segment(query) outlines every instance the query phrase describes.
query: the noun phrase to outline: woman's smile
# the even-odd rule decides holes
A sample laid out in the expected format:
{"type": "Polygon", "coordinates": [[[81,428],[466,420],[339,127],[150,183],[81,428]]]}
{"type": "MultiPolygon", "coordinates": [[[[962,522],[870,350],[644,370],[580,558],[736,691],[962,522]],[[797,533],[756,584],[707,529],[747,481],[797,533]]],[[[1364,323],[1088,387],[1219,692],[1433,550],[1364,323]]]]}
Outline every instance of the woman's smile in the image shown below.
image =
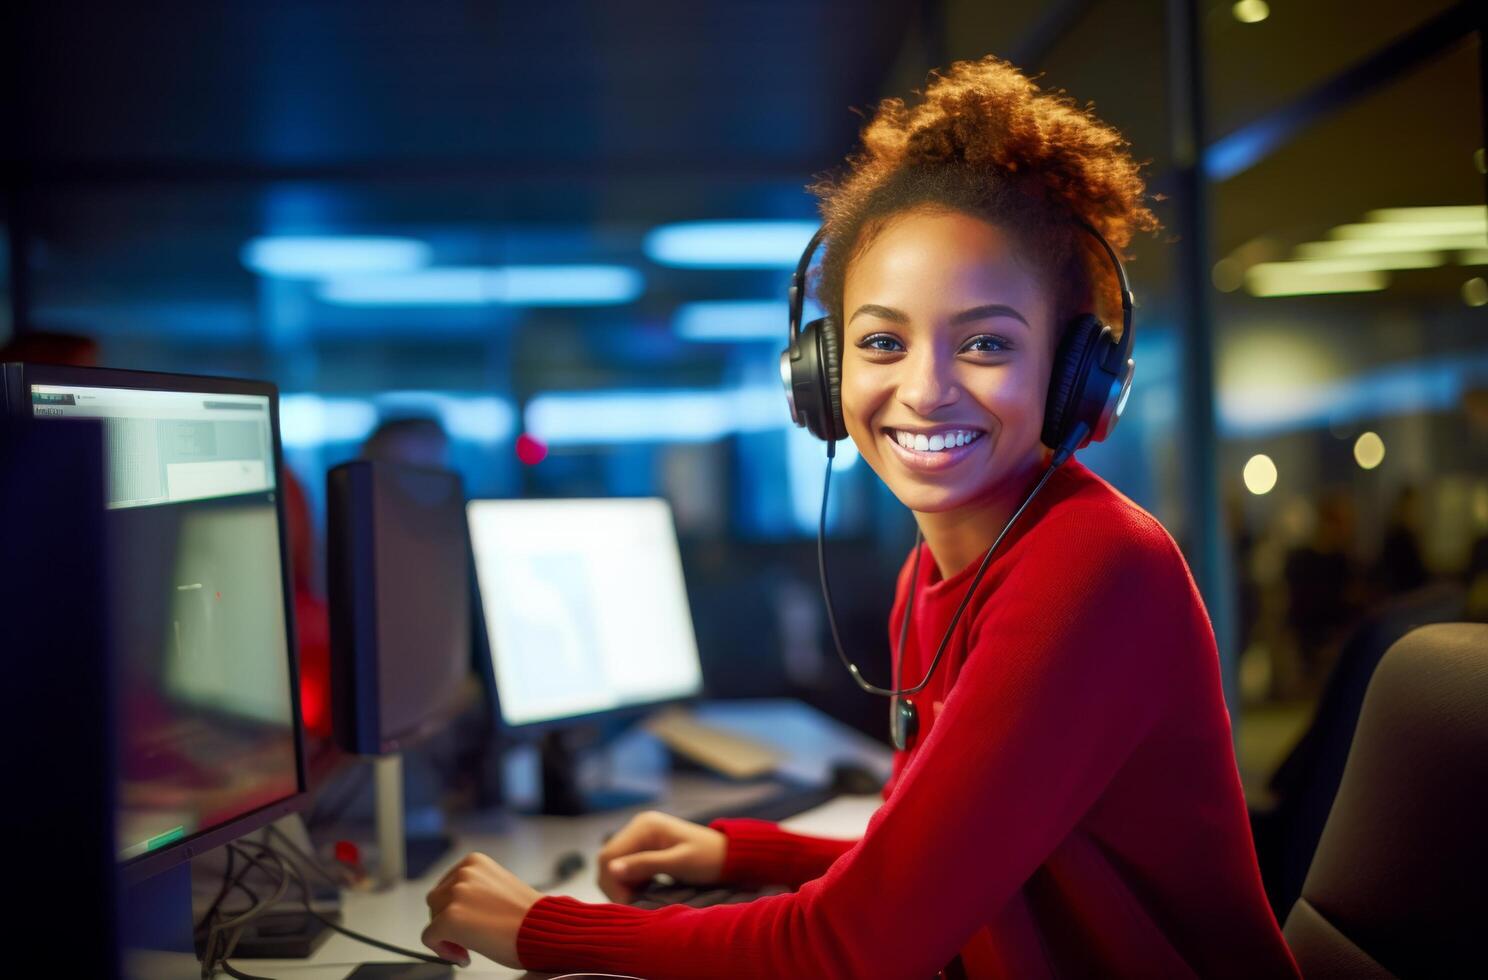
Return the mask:
{"type": "Polygon", "coordinates": [[[948,426],[921,426],[885,427],[882,431],[891,448],[889,454],[906,467],[920,473],[932,473],[943,472],[962,463],[987,448],[986,431],[978,427],[952,425],[948,426]]]}

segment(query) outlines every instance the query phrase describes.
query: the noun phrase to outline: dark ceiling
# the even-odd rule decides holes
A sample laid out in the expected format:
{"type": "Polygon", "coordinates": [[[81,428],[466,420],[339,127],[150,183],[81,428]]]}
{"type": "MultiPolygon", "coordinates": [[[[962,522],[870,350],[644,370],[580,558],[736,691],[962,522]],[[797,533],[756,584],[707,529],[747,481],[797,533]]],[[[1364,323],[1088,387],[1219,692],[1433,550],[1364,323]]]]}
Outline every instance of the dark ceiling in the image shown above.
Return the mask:
{"type": "MultiPolygon", "coordinates": [[[[993,51],[1038,70],[1123,130],[1161,188],[1170,166],[1163,0],[860,3],[853,0],[757,0],[753,2],[316,2],[196,3],[172,0],[142,4],[35,2],[10,5],[5,54],[13,90],[4,151],[16,191],[6,209],[31,240],[31,302],[53,322],[117,336],[155,330],[173,342],[258,344],[264,327],[260,286],[236,259],[243,241],[266,230],[412,234],[432,241],[442,261],[639,261],[639,239],[655,223],[698,217],[811,217],[807,180],[842,160],[862,119],[850,110],[920,85],[928,67],[993,51]]],[[[1482,142],[1475,41],[1464,41],[1448,54],[1327,117],[1253,168],[1213,187],[1215,257],[1263,234],[1301,241],[1378,205],[1480,202],[1482,177],[1471,170],[1471,151],[1482,142]]],[[[1235,22],[1228,2],[1205,0],[1201,28],[1215,137],[1259,118],[1452,5],[1444,1],[1274,4],[1272,18],[1251,28],[1235,22]]],[[[632,323],[661,325],[678,301],[778,295],[780,274],[751,272],[695,273],[649,267],[647,297],[626,315],[632,323]]],[[[472,336],[511,317],[441,311],[437,316],[368,319],[364,329],[388,341],[408,333],[472,336]]],[[[1138,293],[1160,297],[1170,289],[1172,236],[1136,244],[1138,293]]],[[[363,328],[321,318],[326,336],[345,337],[363,328]]],[[[562,319],[611,324],[615,314],[598,310],[562,319]]],[[[1402,282],[1433,283],[1429,275],[1410,273],[1402,282]]]]}

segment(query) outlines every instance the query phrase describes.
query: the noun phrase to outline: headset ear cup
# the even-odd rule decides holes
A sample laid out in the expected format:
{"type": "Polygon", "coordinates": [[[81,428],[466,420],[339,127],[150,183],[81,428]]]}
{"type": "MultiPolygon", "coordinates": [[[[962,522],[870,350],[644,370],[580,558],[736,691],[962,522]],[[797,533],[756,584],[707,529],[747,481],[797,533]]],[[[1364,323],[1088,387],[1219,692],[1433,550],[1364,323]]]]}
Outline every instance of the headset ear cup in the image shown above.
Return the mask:
{"type": "Polygon", "coordinates": [[[1095,316],[1084,315],[1071,323],[1065,330],[1056,353],[1047,396],[1041,439],[1048,448],[1057,449],[1079,419],[1080,406],[1093,351],[1105,327],[1095,316]]]}
{"type": "Polygon", "coordinates": [[[824,393],[825,391],[823,422],[827,431],[819,434],[825,439],[844,441],[848,436],[843,418],[841,402],[841,352],[839,335],[831,318],[823,317],[813,324],[817,329],[824,393]]]}

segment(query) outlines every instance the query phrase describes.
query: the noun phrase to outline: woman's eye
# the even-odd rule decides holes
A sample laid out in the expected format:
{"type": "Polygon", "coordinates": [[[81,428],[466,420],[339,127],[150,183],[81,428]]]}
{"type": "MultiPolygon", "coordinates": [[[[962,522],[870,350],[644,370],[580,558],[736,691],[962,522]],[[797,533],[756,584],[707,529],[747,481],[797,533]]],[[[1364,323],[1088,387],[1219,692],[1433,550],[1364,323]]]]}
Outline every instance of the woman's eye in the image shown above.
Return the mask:
{"type": "Polygon", "coordinates": [[[898,340],[889,334],[872,334],[858,342],[858,348],[881,352],[898,352],[904,349],[898,340]]]}
{"type": "Polygon", "coordinates": [[[963,347],[963,351],[982,353],[1001,353],[1011,349],[1011,345],[1001,338],[993,335],[980,335],[970,339],[963,347]]]}

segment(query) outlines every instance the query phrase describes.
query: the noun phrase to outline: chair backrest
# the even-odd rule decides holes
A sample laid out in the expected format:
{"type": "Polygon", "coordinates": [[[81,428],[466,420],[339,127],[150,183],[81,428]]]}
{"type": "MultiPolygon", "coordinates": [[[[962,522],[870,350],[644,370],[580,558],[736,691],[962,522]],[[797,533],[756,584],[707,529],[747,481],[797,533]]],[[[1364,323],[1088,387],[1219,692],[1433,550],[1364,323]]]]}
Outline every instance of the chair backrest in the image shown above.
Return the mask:
{"type": "Polygon", "coordinates": [[[1305,978],[1450,976],[1488,962],[1488,744],[1488,624],[1447,623],[1417,628],[1389,648],[1370,682],[1341,783],[1299,899],[1287,919],[1284,933],[1305,978]]]}

